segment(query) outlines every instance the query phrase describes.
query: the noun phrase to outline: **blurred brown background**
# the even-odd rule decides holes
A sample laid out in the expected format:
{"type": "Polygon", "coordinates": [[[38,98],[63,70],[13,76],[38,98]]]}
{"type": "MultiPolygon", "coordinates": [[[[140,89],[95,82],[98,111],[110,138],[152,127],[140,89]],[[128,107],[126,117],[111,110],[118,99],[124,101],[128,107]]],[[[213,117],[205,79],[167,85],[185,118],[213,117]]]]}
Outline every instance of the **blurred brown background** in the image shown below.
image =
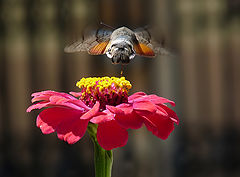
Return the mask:
{"type": "Polygon", "coordinates": [[[164,36],[167,47],[175,54],[174,58],[166,56],[149,59],[137,57],[125,68],[124,75],[132,82],[133,86],[131,93],[142,90],[148,93],[154,93],[176,101],[176,110],[180,118],[181,123],[165,142],[154,136],[144,128],[136,131],[130,131],[128,144],[124,147],[114,150],[114,158],[113,177],[240,177],[240,24],[240,0],[234,0],[98,0],[0,0],[0,177],[94,177],[93,156],[93,149],[88,135],[74,145],[69,145],[57,139],[56,134],[43,135],[35,125],[35,121],[38,111],[26,114],[25,110],[29,106],[32,92],[49,89],[63,92],[77,91],[75,84],[80,78],[90,76],[120,76],[120,66],[114,66],[106,56],[90,56],[85,53],[67,54],[63,52],[63,47],[80,37],[85,27],[90,24],[97,24],[101,21],[114,27],[126,26],[134,28],[148,25],[155,28],[157,38],[164,36]]]}

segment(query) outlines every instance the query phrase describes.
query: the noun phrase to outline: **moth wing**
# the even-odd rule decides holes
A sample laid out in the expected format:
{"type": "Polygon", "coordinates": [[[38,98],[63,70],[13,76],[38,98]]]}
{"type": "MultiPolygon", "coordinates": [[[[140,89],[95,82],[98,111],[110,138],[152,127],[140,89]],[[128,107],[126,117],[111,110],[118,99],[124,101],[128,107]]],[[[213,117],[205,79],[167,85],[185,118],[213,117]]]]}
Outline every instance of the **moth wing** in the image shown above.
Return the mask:
{"type": "Polygon", "coordinates": [[[153,57],[157,55],[168,55],[171,53],[169,52],[164,47],[163,49],[163,45],[155,41],[151,36],[150,32],[145,28],[137,28],[134,32],[137,39],[138,43],[134,44],[134,48],[137,54],[141,56],[149,57],[153,57]]]}
{"type": "Polygon", "coordinates": [[[82,39],[77,41],[70,45],[65,47],[64,51],[68,53],[78,52],[83,51],[87,51],[89,54],[94,55],[100,55],[105,53],[105,50],[109,42],[112,32],[113,31],[102,29],[97,29],[99,30],[94,30],[89,33],[86,35],[84,35],[82,39]]]}
{"type": "Polygon", "coordinates": [[[152,48],[147,45],[146,45],[143,43],[138,43],[134,44],[134,49],[136,53],[137,54],[141,56],[150,57],[154,57],[155,55],[155,53],[152,48]]]}
{"type": "Polygon", "coordinates": [[[75,42],[74,43],[69,45],[64,48],[64,51],[67,53],[71,53],[83,51],[86,51],[86,48],[84,44],[84,42],[81,38],[81,40],[79,40],[75,42]]]}
{"type": "Polygon", "coordinates": [[[92,46],[94,47],[90,47],[88,50],[88,53],[92,55],[100,55],[105,54],[105,50],[109,42],[110,41],[106,41],[98,43],[95,45],[92,46]]]}

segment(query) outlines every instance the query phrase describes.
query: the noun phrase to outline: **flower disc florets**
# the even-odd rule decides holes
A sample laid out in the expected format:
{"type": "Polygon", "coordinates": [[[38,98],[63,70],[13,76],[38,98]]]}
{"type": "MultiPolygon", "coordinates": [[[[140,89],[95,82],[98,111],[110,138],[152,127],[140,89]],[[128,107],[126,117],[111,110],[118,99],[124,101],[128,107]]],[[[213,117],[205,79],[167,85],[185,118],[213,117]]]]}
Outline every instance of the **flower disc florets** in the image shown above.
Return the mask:
{"type": "Polygon", "coordinates": [[[82,89],[80,99],[86,103],[86,105],[87,105],[91,107],[98,101],[100,102],[100,107],[103,111],[106,107],[106,105],[110,105],[114,106],[118,105],[122,103],[126,103],[128,100],[128,94],[129,88],[130,90],[132,86],[129,81],[126,80],[125,77],[118,78],[116,77],[91,77],[87,78],[83,78],[76,84],[78,87],[82,89]]]}

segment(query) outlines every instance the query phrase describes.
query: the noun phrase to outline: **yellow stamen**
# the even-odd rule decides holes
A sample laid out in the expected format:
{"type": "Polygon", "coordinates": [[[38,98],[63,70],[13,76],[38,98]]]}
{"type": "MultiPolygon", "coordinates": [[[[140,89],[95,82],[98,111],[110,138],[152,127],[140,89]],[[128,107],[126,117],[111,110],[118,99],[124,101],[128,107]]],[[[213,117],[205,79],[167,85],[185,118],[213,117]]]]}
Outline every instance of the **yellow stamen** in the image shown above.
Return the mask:
{"type": "Polygon", "coordinates": [[[89,93],[96,89],[98,89],[100,92],[106,89],[112,92],[113,90],[114,92],[117,91],[113,88],[111,87],[115,87],[118,91],[119,88],[120,90],[128,92],[130,88],[131,89],[132,86],[130,82],[123,77],[118,78],[118,77],[91,77],[87,78],[83,78],[79,81],[77,82],[76,86],[78,86],[80,88],[85,88],[87,93],[89,93]]]}

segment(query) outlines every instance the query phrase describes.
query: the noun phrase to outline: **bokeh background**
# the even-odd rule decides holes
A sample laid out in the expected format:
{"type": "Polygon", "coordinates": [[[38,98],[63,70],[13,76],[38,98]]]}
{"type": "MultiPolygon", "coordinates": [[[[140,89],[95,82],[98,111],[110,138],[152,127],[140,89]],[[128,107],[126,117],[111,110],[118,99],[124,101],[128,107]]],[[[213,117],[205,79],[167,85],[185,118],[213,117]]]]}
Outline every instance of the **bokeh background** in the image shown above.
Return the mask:
{"type": "Polygon", "coordinates": [[[81,37],[82,32],[88,25],[97,24],[101,21],[114,27],[127,26],[131,29],[147,25],[154,28],[156,39],[164,37],[165,45],[174,53],[174,57],[160,56],[153,59],[137,57],[125,68],[124,75],[130,80],[133,85],[131,92],[143,91],[172,99],[176,102],[176,111],[181,121],[179,125],[165,142],[154,136],[144,128],[134,131],[129,131],[129,140],[127,146],[114,150],[113,177],[240,177],[240,0],[234,0],[96,0],[0,0],[0,177],[94,177],[94,172],[92,143],[87,135],[75,145],[70,145],[57,139],[56,134],[43,135],[35,125],[35,119],[38,111],[26,114],[25,110],[29,106],[32,92],[49,89],[63,92],[77,91],[75,84],[80,78],[90,76],[120,76],[120,66],[112,65],[109,59],[105,56],[90,56],[85,53],[67,54],[63,52],[64,46],[81,37]]]}

